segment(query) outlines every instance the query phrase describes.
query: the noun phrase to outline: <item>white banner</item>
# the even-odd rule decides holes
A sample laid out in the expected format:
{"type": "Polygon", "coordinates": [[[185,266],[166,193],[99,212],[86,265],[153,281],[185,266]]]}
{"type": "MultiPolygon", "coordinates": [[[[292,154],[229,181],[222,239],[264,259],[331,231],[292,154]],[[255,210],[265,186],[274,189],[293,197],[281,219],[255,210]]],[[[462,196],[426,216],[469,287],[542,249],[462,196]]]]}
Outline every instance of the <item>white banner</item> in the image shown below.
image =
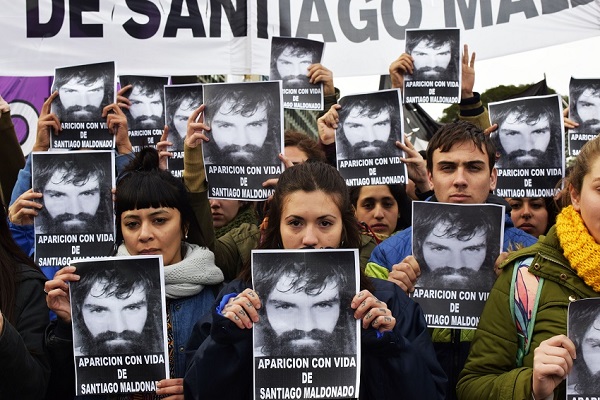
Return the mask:
{"type": "Polygon", "coordinates": [[[461,28],[462,42],[468,44],[481,60],[582,39],[600,34],[600,0],[220,0],[0,0],[0,37],[2,41],[2,57],[0,61],[0,76],[51,76],[55,67],[116,60],[118,74],[170,75],[221,74],[269,74],[270,36],[303,37],[326,42],[323,64],[334,72],[335,77],[386,74],[389,64],[403,52],[406,29],[461,28]]]}

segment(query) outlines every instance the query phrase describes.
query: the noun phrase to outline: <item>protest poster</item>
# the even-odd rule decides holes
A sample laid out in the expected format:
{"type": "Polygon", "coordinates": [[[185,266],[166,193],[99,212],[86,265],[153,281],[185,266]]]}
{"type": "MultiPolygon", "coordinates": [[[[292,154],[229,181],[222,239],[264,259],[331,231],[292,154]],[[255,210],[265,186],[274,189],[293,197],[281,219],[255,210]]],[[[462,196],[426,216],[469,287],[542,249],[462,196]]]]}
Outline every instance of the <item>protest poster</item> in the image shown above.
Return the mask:
{"type": "Polygon", "coordinates": [[[168,141],[172,142],[173,146],[169,149],[172,154],[168,159],[167,163],[169,171],[176,177],[181,178],[183,177],[184,138],[186,137],[188,117],[202,104],[203,94],[202,84],[184,84],[182,85],[169,85],[164,87],[165,111],[165,115],[166,119],[165,124],[168,128],[168,141]]]}
{"type": "Polygon", "coordinates": [[[493,204],[455,204],[413,201],[412,247],[413,254],[421,269],[421,274],[417,281],[415,291],[410,295],[422,307],[428,327],[476,329],[483,307],[496,278],[494,264],[502,249],[505,207],[493,204]]]}
{"type": "Polygon", "coordinates": [[[568,337],[574,342],[577,353],[577,358],[573,360],[573,365],[566,379],[567,391],[567,400],[590,400],[600,398],[600,382],[598,378],[600,371],[600,298],[588,298],[575,301],[569,303],[567,325],[568,337]]]}
{"type": "Polygon", "coordinates": [[[578,126],[568,130],[568,142],[569,156],[577,156],[583,145],[597,136],[600,131],[600,79],[579,79],[571,78],[569,88],[569,118],[578,124],[578,126]]]}
{"type": "Polygon", "coordinates": [[[86,395],[152,392],[156,391],[156,382],[169,376],[169,362],[167,345],[165,288],[162,256],[129,256],[125,257],[109,257],[97,260],[78,261],[73,264],[81,280],[70,282],[70,297],[75,365],[76,395],[86,395]]]}
{"type": "Polygon", "coordinates": [[[262,183],[271,178],[277,177],[282,171],[282,164],[277,155],[282,153],[283,135],[283,117],[281,81],[269,81],[226,84],[204,84],[204,122],[212,128],[205,133],[211,140],[202,143],[203,154],[206,174],[209,186],[208,198],[233,199],[255,201],[266,200],[275,189],[262,187],[262,183]]]}
{"type": "Polygon", "coordinates": [[[495,143],[498,156],[496,164],[498,176],[495,194],[501,197],[553,197],[560,189],[555,186],[564,176],[564,127],[560,96],[556,95],[526,97],[489,104],[490,122],[499,126],[490,136],[495,143]]]}
{"type": "Polygon", "coordinates": [[[404,152],[395,146],[396,141],[403,141],[403,122],[402,109],[398,90],[386,90],[373,93],[346,96],[339,101],[341,107],[338,111],[339,119],[338,127],[335,132],[335,138],[337,157],[337,168],[348,186],[384,185],[389,184],[405,184],[409,181],[405,164],[399,159],[404,156],[404,152]]]}
{"type": "Polygon", "coordinates": [[[58,91],[58,97],[54,99],[51,105],[51,110],[59,119],[61,128],[60,132],[52,132],[50,144],[51,149],[78,149],[82,148],[95,149],[110,149],[114,147],[114,139],[108,130],[106,119],[102,117],[103,108],[114,102],[116,82],[114,61],[101,63],[56,68],[52,88],[52,92],[58,91]]]}
{"type": "Polygon", "coordinates": [[[164,112],[164,86],[168,84],[168,77],[141,76],[133,75],[121,75],[119,78],[121,89],[131,84],[132,88],[125,92],[124,95],[130,103],[127,107],[123,107],[123,112],[127,118],[129,138],[132,145],[133,152],[137,153],[143,148],[148,146],[153,147],[160,141],[165,123],[164,112]]]}
{"type": "Polygon", "coordinates": [[[309,81],[308,73],[310,65],[320,63],[325,43],[302,38],[274,37],[271,40],[271,51],[270,80],[281,80],[283,91],[283,107],[290,109],[323,110],[324,104],[323,83],[314,84],[309,81]]]}
{"type": "Polygon", "coordinates": [[[252,276],[255,292],[260,293],[263,306],[259,310],[260,321],[253,327],[254,365],[254,398],[284,399],[289,398],[307,399],[324,398],[357,398],[359,391],[360,365],[360,321],[355,319],[350,306],[352,299],[359,290],[359,266],[358,249],[334,249],[312,250],[252,250],[252,276]]]}
{"type": "Polygon", "coordinates": [[[404,103],[459,103],[461,90],[461,56],[460,29],[442,29],[434,30],[406,29],[405,52],[412,57],[413,65],[413,71],[404,75],[404,103]]]}
{"type": "Polygon", "coordinates": [[[109,255],[113,248],[115,237],[114,208],[111,190],[115,187],[114,170],[114,152],[110,150],[99,150],[95,151],[70,151],[32,152],[32,183],[34,191],[44,195],[40,200],[42,206],[34,220],[35,242],[35,260],[39,265],[63,267],[69,265],[74,260],[92,257],[101,257],[109,255]]]}

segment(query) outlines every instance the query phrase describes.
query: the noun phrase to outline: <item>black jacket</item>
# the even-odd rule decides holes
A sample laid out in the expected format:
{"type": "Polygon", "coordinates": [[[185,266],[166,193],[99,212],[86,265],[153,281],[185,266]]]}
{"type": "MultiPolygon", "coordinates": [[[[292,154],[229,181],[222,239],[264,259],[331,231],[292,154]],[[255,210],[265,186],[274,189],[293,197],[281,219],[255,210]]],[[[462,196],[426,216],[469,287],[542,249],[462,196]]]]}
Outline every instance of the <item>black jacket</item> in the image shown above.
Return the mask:
{"type": "Polygon", "coordinates": [[[18,283],[15,304],[15,325],[10,324],[5,317],[3,327],[0,333],[0,384],[0,399],[43,399],[50,373],[50,366],[44,350],[44,331],[49,322],[49,314],[46,304],[44,289],[45,276],[40,272],[26,265],[21,265],[16,279],[18,283]]]}
{"type": "MultiPolygon", "coordinates": [[[[361,329],[361,366],[360,399],[443,399],[446,378],[436,358],[422,312],[419,306],[405,295],[398,286],[390,282],[371,278],[375,288],[374,295],[386,304],[396,319],[395,329],[378,338],[376,329],[361,329]]],[[[216,312],[216,308],[225,294],[240,293],[249,286],[240,280],[234,280],[222,290],[214,308],[212,319],[202,321],[196,326],[189,343],[202,343],[192,358],[184,379],[185,398],[189,400],[194,399],[253,399],[253,355],[252,330],[238,328],[230,321],[216,312]]]]}

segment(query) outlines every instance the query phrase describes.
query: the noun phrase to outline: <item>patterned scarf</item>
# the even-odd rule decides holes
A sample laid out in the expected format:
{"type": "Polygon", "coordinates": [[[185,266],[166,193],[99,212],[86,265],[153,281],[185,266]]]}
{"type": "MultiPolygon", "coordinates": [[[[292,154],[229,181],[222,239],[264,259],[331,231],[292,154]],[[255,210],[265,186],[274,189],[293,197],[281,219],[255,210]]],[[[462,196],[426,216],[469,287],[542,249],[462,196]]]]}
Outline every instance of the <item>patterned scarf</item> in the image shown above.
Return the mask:
{"type": "Polygon", "coordinates": [[[581,277],[588,286],[592,287],[594,291],[600,292],[600,244],[597,243],[587,229],[579,212],[575,211],[572,205],[564,208],[557,217],[556,224],[556,229],[559,240],[565,256],[579,277],[581,277]]]}

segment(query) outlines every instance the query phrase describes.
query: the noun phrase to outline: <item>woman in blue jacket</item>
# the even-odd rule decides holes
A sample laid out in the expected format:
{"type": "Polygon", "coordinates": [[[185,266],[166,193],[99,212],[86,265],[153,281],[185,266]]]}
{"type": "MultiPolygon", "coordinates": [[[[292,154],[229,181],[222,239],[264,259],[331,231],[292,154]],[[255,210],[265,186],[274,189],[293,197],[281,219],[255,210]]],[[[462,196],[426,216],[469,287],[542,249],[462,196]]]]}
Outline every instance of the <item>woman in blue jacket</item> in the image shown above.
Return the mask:
{"type": "MultiPolygon", "coordinates": [[[[148,254],[162,255],[165,268],[165,288],[167,300],[167,330],[169,354],[170,378],[159,382],[155,398],[159,395],[169,395],[168,400],[183,399],[183,377],[185,370],[185,347],[195,322],[208,312],[215,299],[216,287],[223,282],[223,273],[214,263],[214,256],[210,249],[186,242],[186,237],[194,216],[187,198],[187,191],[182,182],[167,171],[159,169],[159,154],[154,148],[144,148],[127,167],[117,186],[115,206],[117,233],[117,239],[123,241],[118,247],[116,255],[121,256],[148,254]]],[[[79,279],[74,266],[68,266],[58,271],[52,280],[46,283],[48,307],[57,314],[58,318],[47,331],[46,342],[55,364],[64,364],[66,373],[73,370],[73,355],[70,307],[67,282],[79,279]]],[[[60,378],[74,389],[74,382],[64,378],[66,374],[60,378]]],[[[54,398],[60,398],[55,392],[54,398]]]]}

